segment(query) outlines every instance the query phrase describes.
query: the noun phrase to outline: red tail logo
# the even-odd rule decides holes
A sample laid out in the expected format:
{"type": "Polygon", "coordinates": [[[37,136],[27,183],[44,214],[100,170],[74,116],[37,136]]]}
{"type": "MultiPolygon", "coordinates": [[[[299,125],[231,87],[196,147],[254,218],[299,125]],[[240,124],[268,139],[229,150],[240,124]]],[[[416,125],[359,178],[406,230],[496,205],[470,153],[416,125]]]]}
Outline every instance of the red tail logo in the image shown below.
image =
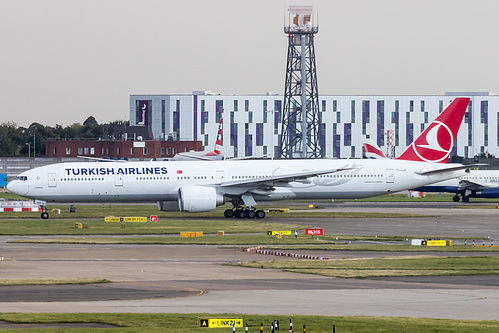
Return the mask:
{"type": "Polygon", "coordinates": [[[450,154],[459,129],[470,99],[468,98],[456,98],[437,118],[408,148],[398,159],[403,160],[407,160],[433,162],[446,163],[450,154]]]}
{"type": "Polygon", "coordinates": [[[363,143],[363,145],[366,157],[369,158],[379,159],[380,158],[386,158],[386,156],[375,142],[371,139],[366,139],[363,143]]]}
{"type": "Polygon", "coordinates": [[[222,109],[222,112],[219,127],[217,135],[217,137],[214,151],[216,154],[214,155],[221,153],[220,148],[221,150],[222,140],[223,120],[223,115],[224,109],[222,109]]]}

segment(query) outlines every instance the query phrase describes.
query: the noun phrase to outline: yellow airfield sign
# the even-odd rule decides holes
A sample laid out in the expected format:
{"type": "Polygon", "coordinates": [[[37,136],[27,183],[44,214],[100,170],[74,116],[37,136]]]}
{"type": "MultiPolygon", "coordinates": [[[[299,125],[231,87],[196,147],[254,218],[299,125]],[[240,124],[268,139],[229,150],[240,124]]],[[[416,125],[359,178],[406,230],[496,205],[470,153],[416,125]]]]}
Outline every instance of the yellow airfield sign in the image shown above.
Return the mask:
{"type": "Polygon", "coordinates": [[[292,231],[288,230],[286,231],[268,231],[267,233],[268,235],[272,235],[273,236],[277,234],[286,235],[292,235],[292,231]]]}
{"type": "Polygon", "coordinates": [[[105,217],[105,222],[147,222],[147,217],[105,217]]]}
{"type": "Polygon", "coordinates": [[[243,327],[243,319],[241,318],[236,319],[232,318],[233,319],[221,318],[198,318],[198,327],[216,328],[229,327],[243,327]]]}

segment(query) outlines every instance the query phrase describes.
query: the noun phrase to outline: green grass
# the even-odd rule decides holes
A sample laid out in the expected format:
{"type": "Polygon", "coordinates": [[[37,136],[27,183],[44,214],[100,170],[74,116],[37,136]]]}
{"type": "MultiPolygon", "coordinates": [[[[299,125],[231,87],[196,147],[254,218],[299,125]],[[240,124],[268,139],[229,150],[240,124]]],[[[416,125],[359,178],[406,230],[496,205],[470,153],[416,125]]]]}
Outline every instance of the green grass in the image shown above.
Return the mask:
{"type": "Polygon", "coordinates": [[[227,235],[223,236],[207,235],[200,237],[165,237],[161,236],[155,237],[88,237],[68,238],[64,237],[44,238],[34,238],[12,241],[13,243],[66,244],[128,244],[151,245],[222,245],[247,246],[264,245],[268,249],[287,251],[366,251],[389,252],[499,252],[499,247],[491,247],[455,245],[450,247],[430,246],[414,246],[407,244],[386,244],[382,243],[360,244],[348,244],[349,241],[366,241],[381,242],[390,241],[394,242],[405,240],[403,236],[372,236],[350,235],[335,236],[329,235],[319,237],[321,238],[302,236],[295,238],[291,236],[285,236],[281,239],[271,236],[259,234],[260,235],[227,235]]]}
{"type": "Polygon", "coordinates": [[[0,279],[0,286],[14,286],[37,285],[71,285],[78,284],[76,285],[86,284],[107,283],[112,282],[106,279],[82,278],[76,278],[72,279],[4,279],[0,279]]]}
{"type": "MultiPolygon", "coordinates": [[[[23,314],[0,314],[0,319],[16,323],[100,323],[116,326],[112,328],[90,329],[23,329],[23,332],[128,332],[163,332],[176,333],[199,332],[232,332],[232,328],[197,328],[197,317],[212,318],[243,318],[245,323],[249,324],[249,333],[259,332],[261,322],[264,326],[264,332],[270,332],[270,323],[278,319],[280,323],[280,331],[286,332],[289,327],[289,319],[293,321],[294,332],[302,332],[305,324],[308,333],[331,333],[334,324],[337,332],[346,333],[373,332],[402,332],[409,333],[430,332],[489,333],[499,329],[499,321],[482,321],[416,318],[394,317],[344,316],[314,316],[292,315],[256,315],[234,314],[138,314],[131,313],[121,314],[106,314],[96,313],[84,314],[80,313],[62,314],[58,313],[42,314],[29,313],[23,314]]],[[[244,329],[238,328],[235,332],[242,332],[244,329]]],[[[0,333],[12,331],[0,329],[0,333]]]]}
{"type": "MultiPolygon", "coordinates": [[[[217,234],[218,231],[224,231],[228,233],[265,233],[269,230],[287,230],[302,229],[307,226],[300,225],[273,223],[268,223],[263,220],[233,219],[170,219],[162,218],[157,222],[147,222],[125,223],[123,228],[121,223],[105,222],[104,217],[97,219],[80,218],[70,219],[50,219],[46,220],[38,219],[12,219],[0,220],[0,235],[123,235],[132,234],[143,235],[148,234],[152,235],[175,234],[182,232],[202,232],[206,234],[217,234]],[[86,223],[87,228],[79,229],[74,226],[78,223],[86,223]]],[[[137,214],[133,216],[141,216],[137,214]]]]}
{"type": "Polygon", "coordinates": [[[232,264],[245,267],[268,269],[277,269],[294,272],[301,273],[335,277],[348,278],[390,277],[399,276],[451,276],[482,275],[499,274],[499,256],[442,257],[414,256],[412,257],[404,257],[361,259],[342,259],[315,261],[307,260],[290,260],[244,263],[232,264]]]}
{"type": "MultiPolygon", "coordinates": [[[[453,202],[452,197],[455,195],[451,193],[444,193],[440,196],[439,193],[426,193],[426,197],[409,197],[405,194],[399,193],[400,194],[384,195],[362,199],[339,199],[334,202],[347,202],[351,201],[368,202],[453,202]]],[[[487,202],[493,203],[494,202],[499,204],[499,199],[475,198],[470,198],[470,204],[474,201],[487,202]]]]}
{"type": "MultiPolygon", "coordinates": [[[[69,213],[69,205],[47,205],[48,211],[50,216],[49,220],[61,219],[102,218],[106,216],[116,216],[120,217],[129,216],[148,216],[155,215],[161,218],[184,219],[197,219],[201,218],[206,220],[215,219],[224,219],[222,212],[232,206],[227,205],[221,206],[212,211],[200,213],[170,212],[164,212],[158,211],[156,205],[145,204],[141,205],[133,204],[126,205],[110,204],[105,204],[101,205],[87,205],[75,206],[77,212],[69,213]],[[60,209],[60,215],[53,211],[55,209],[60,209]]],[[[345,212],[325,212],[320,209],[303,206],[292,206],[290,210],[307,210],[307,212],[293,212],[289,213],[273,212],[267,212],[268,209],[281,207],[274,205],[259,205],[258,207],[266,211],[267,218],[272,218],[276,217],[285,218],[293,218],[302,217],[319,218],[323,217],[328,218],[364,218],[368,217],[375,218],[398,218],[421,217],[430,217],[434,215],[395,213],[345,212]]],[[[40,212],[1,212],[0,218],[7,218],[40,219],[40,212]]]]}

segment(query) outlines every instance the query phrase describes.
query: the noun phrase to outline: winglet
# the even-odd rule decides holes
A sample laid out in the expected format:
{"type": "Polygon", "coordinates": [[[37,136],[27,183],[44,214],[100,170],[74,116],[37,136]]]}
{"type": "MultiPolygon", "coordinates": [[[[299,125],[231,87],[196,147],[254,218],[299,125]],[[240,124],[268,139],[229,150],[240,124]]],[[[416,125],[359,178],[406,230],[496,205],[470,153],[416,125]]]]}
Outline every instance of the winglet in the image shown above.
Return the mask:
{"type": "Polygon", "coordinates": [[[456,98],[425,130],[406,150],[398,159],[405,160],[433,162],[446,163],[453,147],[457,134],[462,122],[464,115],[469,103],[470,98],[456,98]]]}

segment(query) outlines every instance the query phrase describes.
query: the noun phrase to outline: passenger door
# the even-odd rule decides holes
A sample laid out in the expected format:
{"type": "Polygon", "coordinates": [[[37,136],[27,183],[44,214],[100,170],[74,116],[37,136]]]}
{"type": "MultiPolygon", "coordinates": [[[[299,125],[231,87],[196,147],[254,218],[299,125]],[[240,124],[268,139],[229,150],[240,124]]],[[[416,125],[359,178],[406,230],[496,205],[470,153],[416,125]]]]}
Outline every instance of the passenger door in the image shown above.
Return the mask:
{"type": "Polygon", "coordinates": [[[55,173],[49,173],[48,176],[48,186],[51,187],[56,187],[57,185],[57,178],[55,173]]]}
{"type": "Polygon", "coordinates": [[[389,183],[394,183],[394,170],[392,169],[387,169],[386,172],[386,182],[389,183]]]}

